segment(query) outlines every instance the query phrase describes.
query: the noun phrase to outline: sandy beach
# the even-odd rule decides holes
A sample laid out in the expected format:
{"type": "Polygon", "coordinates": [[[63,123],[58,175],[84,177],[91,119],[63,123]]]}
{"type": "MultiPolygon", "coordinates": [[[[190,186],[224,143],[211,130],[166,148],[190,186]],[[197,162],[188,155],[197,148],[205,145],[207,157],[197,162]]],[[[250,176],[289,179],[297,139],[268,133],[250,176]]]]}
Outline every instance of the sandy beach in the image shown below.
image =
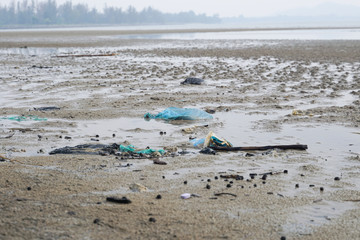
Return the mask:
{"type": "MultiPolygon", "coordinates": [[[[360,40],[234,40],[123,39],[122,34],[156,34],[189,32],[189,30],[115,31],[84,30],[80,31],[18,31],[0,31],[0,127],[0,239],[282,239],[360,239],[360,209],[360,40]],[[167,155],[159,158],[167,165],[155,164],[153,158],[130,159],[115,154],[49,154],[55,149],[82,144],[114,144],[132,144],[140,148],[166,149],[167,155]],[[241,152],[218,152],[214,155],[201,154],[188,139],[205,137],[210,130],[229,141],[235,146],[256,146],[290,144],[307,144],[308,150],[281,150],[241,152]],[[180,121],[144,120],[144,114],[161,112],[168,107],[193,108],[210,111],[214,119],[198,121],[180,121]],[[187,77],[196,77],[205,80],[203,85],[180,85],[187,77]],[[110,197],[130,199],[131,203],[124,204],[109,201],[110,197]],[[188,200],[180,198],[183,193],[193,194],[188,200]],[[23,115],[23,122],[13,119],[23,115]],[[48,110],[43,107],[55,107],[48,110]]],[[[221,32],[221,28],[201,31],[221,32]]]]}

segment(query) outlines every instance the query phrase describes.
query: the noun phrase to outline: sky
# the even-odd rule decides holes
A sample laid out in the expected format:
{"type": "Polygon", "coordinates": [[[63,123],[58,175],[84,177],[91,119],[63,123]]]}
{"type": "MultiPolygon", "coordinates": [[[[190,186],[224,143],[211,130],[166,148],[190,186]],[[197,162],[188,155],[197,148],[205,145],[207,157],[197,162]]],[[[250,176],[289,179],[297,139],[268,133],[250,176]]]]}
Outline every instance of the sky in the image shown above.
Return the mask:
{"type": "MultiPolygon", "coordinates": [[[[204,13],[211,16],[216,14],[222,17],[235,17],[239,16],[250,17],[258,17],[275,16],[286,13],[287,11],[294,12],[294,9],[308,9],[324,3],[329,2],[348,5],[352,5],[360,8],[360,0],[71,0],[73,4],[82,3],[86,3],[91,8],[95,7],[101,10],[105,5],[109,6],[120,7],[125,10],[131,5],[135,7],[137,10],[141,10],[146,7],[151,7],[164,12],[172,13],[191,10],[198,14],[204,13]]],[[[17,2],[18,1],[22,2],[24,0],[0,0],[1,5],[7,5],[13,1],[17,2]]],[[[56,0],[59,5],[69,0],[56,0]]],[[[39,2],[48,0],[35,0],[39,2]]]]}

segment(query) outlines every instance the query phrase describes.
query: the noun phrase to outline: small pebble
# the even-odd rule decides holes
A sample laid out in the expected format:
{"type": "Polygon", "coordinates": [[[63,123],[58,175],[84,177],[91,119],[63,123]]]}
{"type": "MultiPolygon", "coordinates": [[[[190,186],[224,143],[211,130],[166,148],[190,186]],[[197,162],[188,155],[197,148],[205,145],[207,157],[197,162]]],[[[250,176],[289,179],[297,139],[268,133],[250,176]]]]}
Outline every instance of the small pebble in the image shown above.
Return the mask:
{"type": "Polygon", "coordinates": [[[162,176],[163,179],[165,179],[165,176],[162,176]]]}
{"type": "Polygon", "coordinates": [[[186,181],[184,181],[185,186],[188,182],[186,181]]]}
{"type": "Polygon", "coordinates": [[[324,189],[323,187],[320,187],[320,190],[321,192],[325,190],[324,189]]]}
{"type": "Polygon", "coordinates": [[[160,194],[156,196],[156,199],[162,199],[162,196],[160,194]]]}
{"type": "Polygon", "coordinates": [[[339,181],[340,179],[340,177],[335,177],[334,179],[335,181],[339,181]]]}
{"type": "Polygon", "coordinates": [[[261,182],[264,184],[266,184],[266,181],[261,182]]]}
{"type": "Polygon", "coordinates": [[[282,240],[286,240],[286,238],[287,237],[283,236],[279,239],[282,240]]]}
{"type": "Polygon", "coordinates": [[[93,223],[95,224],[99,224],[100,223],[100,219],[96,218],[98,219],[94,219],[93,223]]]}
{"type": "Polygon", "coordinates": [[[156,219],[152,217],[150,217],[149,220],[149,222],[156,222],[156,219]]]}
{"type": "Polygon", "coordinates": [[[226,187],[229,188],[233,186],[231,184],[227,184],[226,187]]]}
{"type": "Polygon", "coordinates": [[[257,184],[252,185],[255,187],[257,187],[257,184]]]}
{"type": "Polygon", "coordinates": [[[113,134],[112,133],[112,137],[115,137],[117,135],[113,134]]]}
{"type": "Polygon", "coordinates": [[[267,174],[264,174],[261,179],[264,180],[268,179],[267,178],[267,174]]]}
{"type": "Polygon", "coordinates": [[[217,180],[218,180],[218,176],[215,176],[214,179],[217,180]]]}
{"type": "Polygon", "coordinates": [[[27,189],[29,192],[32,188],[31,187],[27,187],[27,189]]]}
{"type": "Polygon", "coordinates": [[[299,184],[295,184],[295,188],[299,188],[299,184]]]}
{"type": "Polygon", "coordinates": [[[211,179],[207,179],[207,182],[211,182],[211,179]]]}
{"type": "Polygon", "coordinates": [[[286,170],[282,171],[286,174],[288,173],[288,170],[286,170]]]}
{"type": "Polygon", "coordinates": [[[228,182],[231,184],[233,184],[233,181],[228,182]]]}
{"type": "Polygon", "coordinates": [[[208,183],[206,186],[206,189],[210,189],[211,187],[208,183]]]}
{"type": "Polygon", "coordinates": [[[315,187],[315,185],[311,184],[310,183],[309,187],[315,187]]]}
{"type": "Polygon", "coordinates": [[[160,135],[163,135],[165,133],[162,131],[160,131],[160,135]]]}
{"type": "Polygon", "coordinates": [[[99,135],[94,136],[97,138],[99,138],[99,135]]]}

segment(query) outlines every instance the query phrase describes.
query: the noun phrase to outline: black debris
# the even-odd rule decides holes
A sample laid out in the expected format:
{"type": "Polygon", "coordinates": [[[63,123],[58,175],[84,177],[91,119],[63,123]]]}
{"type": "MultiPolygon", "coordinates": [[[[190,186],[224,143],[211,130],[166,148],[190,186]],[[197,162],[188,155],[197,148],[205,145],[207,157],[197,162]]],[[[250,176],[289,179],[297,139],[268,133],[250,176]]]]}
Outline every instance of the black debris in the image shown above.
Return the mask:
{"type": "Polygon", "coordinates": [[[125,197],[120,198],[116,197],[107,197],[106,200],[107,201],[120,204],[130,204],[131,202],[132,201],[127,198],[125,197]]]}
{"type": "Polygon", "coordinates": [[[196,85],[200,85],[205,82],[203,81],[205,80],[198,78],[186,78],[185,81],[181,82],[181,84],[185,85],[189,84],[196,85]]]}

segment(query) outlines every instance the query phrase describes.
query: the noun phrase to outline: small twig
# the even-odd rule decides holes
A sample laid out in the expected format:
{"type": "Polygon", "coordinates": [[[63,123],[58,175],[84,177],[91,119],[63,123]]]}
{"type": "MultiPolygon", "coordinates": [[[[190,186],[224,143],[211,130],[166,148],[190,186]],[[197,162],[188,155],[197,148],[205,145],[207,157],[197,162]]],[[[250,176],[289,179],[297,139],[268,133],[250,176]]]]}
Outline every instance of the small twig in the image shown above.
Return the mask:
{"type": "Polygon", "coordinates": [[[13,133],[9,135],[4,137],[0,137],[0,139],[6,139],[10,138],[15,135],[15,132],[13,132],[13,133]]]}
{"type": "Polygon", "coordinates": [[[229,193],[223,192],[225,193],[216,193],[214,194],[215,196],[228,195],[235,197],[237,197],[237,195],[235,194],[229,193]]]}

